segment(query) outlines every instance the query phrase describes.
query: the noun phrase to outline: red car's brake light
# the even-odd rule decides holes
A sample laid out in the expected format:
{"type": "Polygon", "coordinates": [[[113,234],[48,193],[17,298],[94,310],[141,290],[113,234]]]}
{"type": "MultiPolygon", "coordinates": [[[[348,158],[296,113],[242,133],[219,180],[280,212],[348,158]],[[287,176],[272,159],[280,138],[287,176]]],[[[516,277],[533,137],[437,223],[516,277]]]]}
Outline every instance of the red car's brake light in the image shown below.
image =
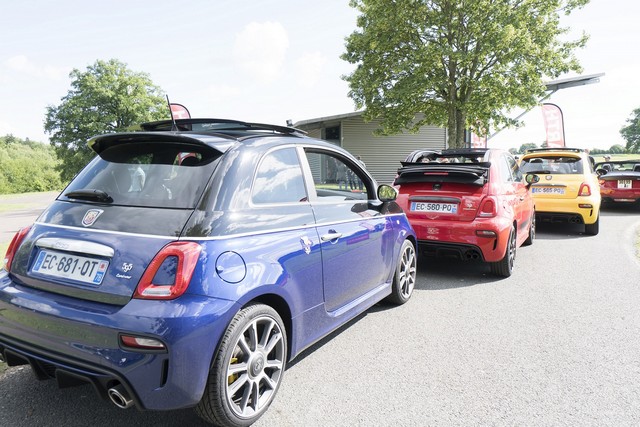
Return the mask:
{"type": "Polygon", "coordinates": [[[30,230],[31,226],[30,226],[19,229],[18,232],[14,236],[6,252],[4,260],[3,267],[6,271],[10,271],[11,265],[17,251],[29,230],[30,230]]]}
{"type": "Polygon", "coordinates": [[[177,298],[185,292],[190,282],[202,249],[198,243],[192,242],[174,242],[167,245],[161,249],[151,262],[142,276],[134,294],[134,298],[141,299],[168,300],[177,298]],[[158,283],[156,280],[157,276],[164,275],[163,283],[158,283]]]}
{"type": "Polygon", "coordinates": [[[497,214],[497,200],[491,196],[487,196],[482,202],[479,209],[477,217],[488,218],[495,217],[497,214]]]}
{"type": "Polygon", "coordinates": [[[579,190],[578,195],[581,196],[591,196],[591,192],[590,187],[587,183],[582,183],[579,190]]]}

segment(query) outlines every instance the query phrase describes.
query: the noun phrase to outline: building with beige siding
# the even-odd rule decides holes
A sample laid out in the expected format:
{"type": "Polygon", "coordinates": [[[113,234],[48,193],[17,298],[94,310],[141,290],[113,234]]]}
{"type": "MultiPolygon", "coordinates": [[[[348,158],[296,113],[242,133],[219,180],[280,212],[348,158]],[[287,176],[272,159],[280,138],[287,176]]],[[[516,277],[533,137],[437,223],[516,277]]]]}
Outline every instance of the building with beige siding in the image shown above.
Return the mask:
{"type": "Polygon", "coordinates": [[[379,183],[392,183],[400,164],[408,154],[417,149],[431,149],[438,150],[446,148],[446,129],[433,126],[423,126],[417,134],[407,133],[388,136],[374,136],[374,131],[379,128],[379,121],[364,122],[361,111],[345,114],[300,121],[292,126],[305,131],[312,137],[326,140],[342,147],[355,155],[359,155],[369,171],[379,183]]]}

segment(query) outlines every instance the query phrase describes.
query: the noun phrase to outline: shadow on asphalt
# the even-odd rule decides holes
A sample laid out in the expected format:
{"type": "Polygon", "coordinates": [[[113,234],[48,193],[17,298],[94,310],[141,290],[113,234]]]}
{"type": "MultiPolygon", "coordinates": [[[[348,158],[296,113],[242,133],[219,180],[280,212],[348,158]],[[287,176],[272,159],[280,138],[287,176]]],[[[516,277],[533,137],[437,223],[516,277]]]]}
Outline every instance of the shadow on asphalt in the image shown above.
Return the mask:
{"type": "Polygon", "coordinates": [[[2,399],[0,419],[0,425],[19,427],[64,425],[66,427],[106,426],[164,427],[175,426],[212,427],[200,419],[192,409],[168,411],[147,411],[143,412],[133,408],[123,410],[98,397],[90,385],[62,389],[58,388],[55,380],[38,381],[28,367],[22,368],[11,368],[11,373],[0,381],[0,395],[2,399]]]}

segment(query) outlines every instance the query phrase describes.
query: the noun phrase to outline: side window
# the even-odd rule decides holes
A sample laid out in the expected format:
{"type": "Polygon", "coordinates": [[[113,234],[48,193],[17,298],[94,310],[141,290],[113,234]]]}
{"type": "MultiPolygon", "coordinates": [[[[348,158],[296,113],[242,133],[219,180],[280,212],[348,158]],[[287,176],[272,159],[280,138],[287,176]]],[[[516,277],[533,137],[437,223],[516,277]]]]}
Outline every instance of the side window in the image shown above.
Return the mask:
{"type": "Polygon", "coordinates": [[[500,161],[499,159],[498,165],[500,173],[501,181],[506,183],[508,182],[512,182],[513,178],[510,166],[508,163],[507,158],[504,156],[500,156],[500,161]]]}
{"type": "Polygon", "coordinates": [[[351,199],[361,199],[365,200],[369,198],[368,189],[364,179],[359,175],[360,171],[356,168],[351,166],[346,160],[335,155],[333,153],[307,150],[306,154],[313,178],[316,195],[320,198],[328,198],[333,197],[340,200],[351,199]]]}
{"type": "Polygon", "coordinates": [[[514,158],[510,156],[506,156],[507,162],[512,174],[513,180],[518,182],[522,181],[523,177],[523,174],[514,158]]]}
{"type": "Polygon", "coordinates": [[[274,151],[266,155],[262,160],[259,165],[253,186],[252,197],[253,203],[295,203],[307,200],[307,196],[304,183],[302,172],[296,152],[294,148],[287,148],[274,151]]]}

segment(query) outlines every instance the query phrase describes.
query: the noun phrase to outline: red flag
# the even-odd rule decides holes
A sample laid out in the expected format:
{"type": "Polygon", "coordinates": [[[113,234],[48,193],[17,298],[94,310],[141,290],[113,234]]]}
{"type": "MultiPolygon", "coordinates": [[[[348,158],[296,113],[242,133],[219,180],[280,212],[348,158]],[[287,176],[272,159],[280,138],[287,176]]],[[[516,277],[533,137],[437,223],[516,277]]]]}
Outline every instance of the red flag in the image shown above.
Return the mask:
{"type": "Polygon", "coordinates": [[[563,116],[561,109],[556,104],[546,103],[541,106],[544,120],[547,138],[546,141],[547,147],[551,148],[556,147],[565,147],[563,116]]]}
{"type": "Polygon", "coordinates": [[[190,114],[186,107],[180,104],[175,103],[171,103],[170,106],[171,113],[172,117],[172,119],[188,119],[190,118],[190,114]]]}
{"type": "Polygon", "coordinates": [[[471,148],[486,148],[487,146],[487,138],[486,136],[482,137],[479,136],[474,133],[471,133],[471,148]]]}

